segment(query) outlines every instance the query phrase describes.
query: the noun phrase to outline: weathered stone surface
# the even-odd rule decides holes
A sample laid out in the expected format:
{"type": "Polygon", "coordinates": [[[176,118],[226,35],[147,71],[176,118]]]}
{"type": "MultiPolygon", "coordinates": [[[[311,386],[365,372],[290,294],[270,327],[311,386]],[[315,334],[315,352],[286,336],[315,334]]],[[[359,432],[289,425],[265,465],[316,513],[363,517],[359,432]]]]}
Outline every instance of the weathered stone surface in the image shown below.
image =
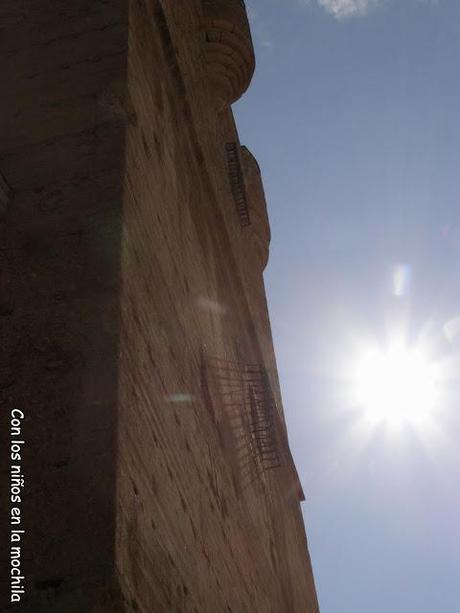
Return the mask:
{"type": "MultiPolygon", "coordinates": [[[[2,3],[0,59],[5,79],[0,96],[0,170],[2,177],[0,232],[1,435],[6,450],[9,407],[24,409],[26,546],[23,561],[27,593],[21,609],[29,612],[120,611],[214,613],[314,613],[318,610],[299,503],[302,493],[287,445],[262,275],[268,254],[269,231],[259,167],[247,150],[241,149],[229,103],[248,86],[253,67],[249,29],[241,2],[215,2],[212,23],[227,35],[242,36],[249,47],[240,50],[247,64],[236,67],[233,93],[216,108],[216,81],[209,72],[209,53],[202,33],[209,2],[156,0],[29,1],[2,3]],[[268,373],[277,412],[269,445],[279,445],[280,466],[263,472],[251,431],[251,416],[244,396],[235,401],[232,413],[224,410],[222,396],[213,392],[206,367],[213,359],[224,360],[239,372],[251,364],[268,373]],[[234,143],[241,174],[241,191],[231,190],[226,144],[234,143]],[[244,194],[250,224],[242,224],[234,193],[244,194]],[[245,456],[251,468],[249,480],[241,468],[245,456]],[[236,14],[235,32],[226,27],[236,14]],[[232,415],[236,415],[242,431],[237,431],[232,415]]],[[[1,452],[2,497],[7,492],[8,458],[1,452]]],[[[9,594],[8,577],[2,573],[0,594],[9,594]]]]}

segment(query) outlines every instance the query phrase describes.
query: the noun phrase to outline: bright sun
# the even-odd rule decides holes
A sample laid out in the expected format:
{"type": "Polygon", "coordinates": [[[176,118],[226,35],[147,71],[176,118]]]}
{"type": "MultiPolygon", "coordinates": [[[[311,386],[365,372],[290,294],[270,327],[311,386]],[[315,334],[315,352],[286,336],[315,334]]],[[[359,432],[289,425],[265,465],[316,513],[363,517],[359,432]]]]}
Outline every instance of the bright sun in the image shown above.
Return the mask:
{"type": "Polygon", "coordinates": [[[373,421],[380,421],[396,424],[407,422],[414,424],[419,424],[431,416],[438,406],[437,379],[436,367],[424,356],[422,351],[415,349],[409,350],[401,344],[390,347],[387,351],[376,349],[365,352],[357,362],[354,377],[354,394],[356,404],[365,411],[366,418],[373,421]]]}

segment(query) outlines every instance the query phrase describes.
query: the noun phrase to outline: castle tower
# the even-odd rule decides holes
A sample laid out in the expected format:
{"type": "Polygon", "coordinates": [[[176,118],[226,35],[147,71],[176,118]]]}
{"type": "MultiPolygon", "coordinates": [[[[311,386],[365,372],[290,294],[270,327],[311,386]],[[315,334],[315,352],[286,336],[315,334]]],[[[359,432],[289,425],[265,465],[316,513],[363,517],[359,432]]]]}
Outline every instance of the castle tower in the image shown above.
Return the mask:
{"type": "MultiPolygon", "coordinates": [[[[289,450],[263,283],[270,233],[260,171],[254,157],[240,143],[230,105],[248,89],[254,70],[254,52],[244,3],[239,0],[95,0],[41,1],[9,4],[8,27],[2,40],[4,86],[0,95],[0,245],[3,256],[0,283],[0,357],[1,449],[9,447],[9,407],[22,410],[24,445],[21,466],[25,479],[21,511],[24,539],[21,566],[25,587],[20,606],[25,613],[121,612],[162,613],[318,613],[318,606],[300,506],[304,494],[289,450]]],[[[10,467],[6,455],[0,457],[1,477],[7,486],[10,467]]],[[[11,587],[3,574],[0,595],[8,598],[11,587]]],[[[0,601],[1,611],[15,610],[10,602],[0,601]]],[[[0,508],[7,509],[10,502],[2,497],[0,508]]]]}

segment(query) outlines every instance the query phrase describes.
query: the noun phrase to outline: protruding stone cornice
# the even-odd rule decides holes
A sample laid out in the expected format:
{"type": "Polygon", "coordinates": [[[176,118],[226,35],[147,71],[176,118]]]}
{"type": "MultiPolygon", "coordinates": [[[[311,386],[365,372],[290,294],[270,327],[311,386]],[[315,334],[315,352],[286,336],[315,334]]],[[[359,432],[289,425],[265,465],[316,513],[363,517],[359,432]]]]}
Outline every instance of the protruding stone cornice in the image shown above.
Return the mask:
{"type": "Polygon", "coordinates": [[[245,187],[250,219],[250,224],[247,229],[251,236],[251,240],[261,271],[265,268],[268,261],[270,240],[271,236],[265,196],[259,165],[254,157],[247,147],[241,146],[241,154],[245,187]]]}
{"type": "Polygon", "coordinates": [[[203,0],[203,28],[205,40],[207,68],[210,80],[210,86],[218,108],[220,109],[237,101],[247,89],[251,81],[255,66],[255,58],[250,29],[244,2],[240,0],[203,0]]]}

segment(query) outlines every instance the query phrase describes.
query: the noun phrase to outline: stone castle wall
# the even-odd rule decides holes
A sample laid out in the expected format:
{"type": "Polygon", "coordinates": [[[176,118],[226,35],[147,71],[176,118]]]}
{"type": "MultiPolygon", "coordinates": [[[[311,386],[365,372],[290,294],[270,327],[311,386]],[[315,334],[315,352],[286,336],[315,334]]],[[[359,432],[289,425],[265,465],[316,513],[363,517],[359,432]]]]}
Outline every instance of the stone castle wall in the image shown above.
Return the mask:
{"type": "MultiPolygon", "coordinates": [[[[0,393],[3,406],[24,407],[27,545],[24,568],[28,583],[24,611],[85,611],[317,613],[318,608],[300,508],[303,495],[287,443],[263,281],[270,234],[259,167],[249,151],[241,147],[229,105],[247,89],[255,65],[244,5],[238,0],[206,0],[58,1],[28,0],[20,4],[6,2],[0,20],[5,26],[0,48],[6,85],[1,94],[0,171],[8,188],[0,218],[2,255],[0,393]]],[[[2,459],[2,479],[9,477],[2,459]]]]}

